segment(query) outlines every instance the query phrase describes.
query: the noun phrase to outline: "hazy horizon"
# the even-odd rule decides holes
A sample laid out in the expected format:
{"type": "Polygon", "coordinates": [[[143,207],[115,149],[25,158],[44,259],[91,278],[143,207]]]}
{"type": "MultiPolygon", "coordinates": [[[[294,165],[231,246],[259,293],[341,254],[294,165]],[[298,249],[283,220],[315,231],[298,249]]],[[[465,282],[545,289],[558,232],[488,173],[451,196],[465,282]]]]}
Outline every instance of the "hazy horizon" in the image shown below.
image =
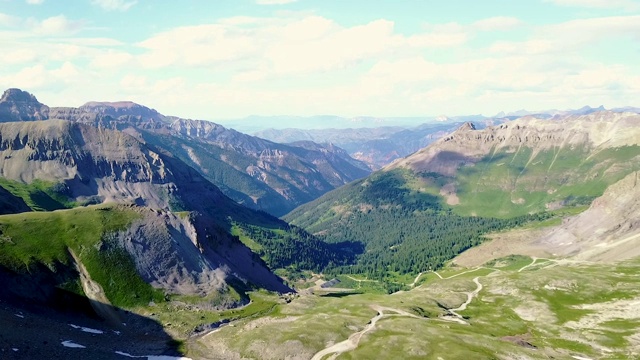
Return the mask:
{"type": "Polygon", "coordinates": [[[174,2],[139,0],[71,0],[64,5],[50,0],[3,1],[0,11],[0,42],[5,50],[0,58],[0,88],[17,87],[37,95],[39,100],[51,106],[77,106],[90,100],[115,101],[126,99],[155,108],[161,113],[208,120],[242,118],[254,113],[263,115],[292,114],[303,116],[331,113],[343,116],[407,117],[470,114],[490,115],[522,109],[575,108],[585,105],[615,107],[633,105],[640,94],[640,75],[638,46],[640,27],[640,3],[630,0],[524,0],[516,2],[459,0],[454,2],[334,0],[235,0],[174,2]]]}

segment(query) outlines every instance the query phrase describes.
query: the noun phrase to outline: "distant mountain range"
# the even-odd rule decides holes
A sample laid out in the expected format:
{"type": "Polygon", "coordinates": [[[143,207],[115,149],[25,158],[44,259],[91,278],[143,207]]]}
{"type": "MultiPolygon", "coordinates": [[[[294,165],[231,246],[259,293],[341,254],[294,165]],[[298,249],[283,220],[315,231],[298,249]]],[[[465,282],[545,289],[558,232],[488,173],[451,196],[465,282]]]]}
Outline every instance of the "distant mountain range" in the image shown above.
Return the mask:
{"type": "Polygon", "coordinates": [[[260,116],[254,115],[239,119],[218,120],[223,125],[246,133],[257,134],[274,129],[279,130],[298,129],[302,130],[347,129],[380,128],[399,127],[407,129],[416,127],[425,124],[442,123],[446,122],[453,123],[473,122],[480,123],[493,119],[503,119],[513,120],[522,116],[533,115],[543,118],[550,118],[555,116],[576,115],[584,115],[599,111],[608,110],[616,112],[627,112],[640,113],[640,108],[630,106],[607,109],[603,106],[595,107],[586,106],[576,109],[560,110],[556,109],[531,111],[523,109],[511,112],[502,111],[492,116],[487,116],[479,114],[471,115],[448,115],[405,117],[382,117],[368,116],[346,117],[331,115],[305,116],[260,116]]]}
{"type": "MultiPolygon", "coordinates": [[[[382,279],[388,271],[419,271],[440,265],[449,258],[480,241],[473,233],[465,234],[468,225],[477,230],[485,226],[493,230],[529,219],[584,207],[603,194],[607,188],[640,169],[640,114],[600,111],[582,115],[557,115],[552,121],[529,116],[481,130],[471,123],[465,123],[456,130],[409,156],[398,160],[365,178],[346,185],[292,211],[284,219],[311,232],[325,236],[329,241],[337,239],[359,241],[365,244],[365,253],[356,267],[340,268],[339,272],[359,271],[382,279]],[[458,236],[447,240],[451,232],[457,232],[458,236]],[[509,221],[509,225],[494,219],[509,221]]],[[[612,216],[624,212],[618,209],[605,221],[600,221],[598,233],[612,232],[630,220],[625,216],[612,216]]],[[[638,232],[633,226],[624,228],[623,236],[638,232]]]]}
{"type": "Polygon", "coordinates": [[[480,115],[454,116],[450,118],[445,116],[427,117],[384,117],[362,116],[349,118],[331,115],[321,115],[319,116],[251,116],[240,119],[220,120],[224,125],[246,133],[254,133],[269,129],[286,129],[293,128],[309,130],[334,129],[372,128],[383,127],[404,127],[402,128],[414,127],[426,123],[448,121],[479,121],[487,117],[480,115]]]}
{"type": "Polygon", "coordinates": [[[221,188],[224,193],[241,204],[279,216],[306,202],[316,198],[324,193],[368,174],[370,170],[365,163],[353,159],[343,150],[333,145],[279,144],[239,132],[208,121],[192,120],[162,115],[153,109],[130,102],[90,102],[77,108],[65,107],[50,108],[38,102],[34,96],[17,89],[10,89],[5,92],[0,101],[0,122],[60,119],[88,124],[95,127],[122,130],[144,142],[166,150],[196,169],[206,178],[221,188]]]}
{"type": "MultiPolygon", "coordinates": [[[[323,144],[334,144],[345,150],[353,158],[365,162],[374,170],[382,168],[394,160],[404,157],[424,147],[460,126],[464,122],[448,119],[437,122],[427,123],[412,127],[391,126],[368,128],[329,129],[306,130],[302,129],[269,129],[254,133],[256,136],[280,143],[291,143],[304,140],[312,141],[323,144]]],[[[502,123],[509,120],[501,117],[501,119],[483,119],[476,122],[481,127],[502,123]]]]}
{"type": "MultiPolygon", "coordinates": [[[[292,128],[271,128],[253,132],[255,136],[281,143],[287,143],[304,140],[313,141],[319,143],[332,143],[344,149],[352,157],[368,164],[371,169],[376,170],[385,166],[395,160],[409,155],[428,145],[468,121],[472,121],[478,129],[511,121],[524,116],[531,116],[541,119],[555,119],[570,115],[585,115],[605,110],[603,106],[595,108],[587,106],[576,110],[559,110],[531,111],[523,110],[507,113],[501,112],[492,117],[487,117],[480,115],[447,117],[443,115],[431,118],[364,118],[369,121],[358,122],[348,118],[328,117],[331,121],[321,128],[314,128],[321,123],[306,127],[326,118],[297,118],[297,126],[292,128]]],[[[614,112],[623,112],[640,113],[640,108],[625,107],[610,110],[614,112]]]]}
{"type": "Polygon", "coordinates": [[[79,107],[48,107],[26,92],[11,88],[0,97],[0,289],[0,344],[8,358],[89,358],[189,356],[193,357],[270,358],[339,356],[346,348],[355,357],[426,357],[434,350],[453,357],[518,356],[567,358],[573,354],[634,357],[632,300],[639,295],[633,279],[638,265],[629,262],[607,268],[593,263],[640,256],[640,185],[640,116],[633,107],[609,111],[588,107],[569,112],[515,113],[468,122],[443,116],[421,125],[319,130],[269,130],[262,133],[287,145],[248,135],[211,122],[168,116],[133,102],[91,102],[79,107]],[[477,265],[468,271],[448,263],[461,253],[477,265]],[[581,348],[586,343],[612,347],[599,349],[581,348]],[[501,242],[486,241],[493,232],[501,242]],[[609,314],[592,323],[593,315],[609,314]],[[574,341],[551,342],[571,336],[574,341]],[[292,210],[280,219],[273,216],[292,210]]]}

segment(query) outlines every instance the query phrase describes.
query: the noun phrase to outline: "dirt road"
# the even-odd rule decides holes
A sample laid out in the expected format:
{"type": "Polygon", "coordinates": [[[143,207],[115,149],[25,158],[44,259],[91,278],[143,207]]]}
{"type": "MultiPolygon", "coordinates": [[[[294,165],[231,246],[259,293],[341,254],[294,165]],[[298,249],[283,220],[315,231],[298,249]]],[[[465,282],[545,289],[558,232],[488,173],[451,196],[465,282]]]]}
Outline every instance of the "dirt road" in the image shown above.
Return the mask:
{"type": "Polygon", "coordinates": [[[467,293],[466,292],[467,298],[467,300],[457,308],[455,309],[450,309],[451,312],[458,317],[462,319],[462,316],[457,313],[459,311],[464,311],[469,304],[470,304],[474,297],[476,297],[483,288],[483,286],[479,281],[479,277],[474,277],[473,281],[477,286],[477,287],[474,291],[467,293]]]}
{"type": "Polygon", "coordinates": [[[377,311],[377,315],[372,318],[371,319],[364,329],[351,335],[348,339],[328,347],[320,351],[313,356],[311,360],[320,360],[331,353],[336,355],[356,349],[362,337],[368,332],[373,330],[379,320],[386,316],[405,316],[423,320],[425,319],[408,312],[401,310],[373,305],[372,308],[377,311]],[[393,314],[385,313],[385,311],[397,313],[393,314]]]}

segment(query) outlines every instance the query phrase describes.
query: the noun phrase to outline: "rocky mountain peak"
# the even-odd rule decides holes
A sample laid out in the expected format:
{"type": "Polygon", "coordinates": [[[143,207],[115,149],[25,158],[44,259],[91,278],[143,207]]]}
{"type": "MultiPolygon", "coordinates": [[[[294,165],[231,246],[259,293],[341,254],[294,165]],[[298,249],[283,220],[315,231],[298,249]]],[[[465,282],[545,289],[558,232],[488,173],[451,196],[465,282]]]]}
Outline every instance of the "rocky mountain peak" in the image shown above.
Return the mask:
{"type": "Polygon", "coordinates": [[[160,121],[164,120],[164,116],[154,109],[129,101],[119,101],[117,102],[89,102],[81,106],[79,109],[86,112],[108,115],[114,118],[117,118],[123,116],[131,116],[160,121]]]}
{"type": "Polygon", "coordinates": [[[178,118],[170,124],[171,129],[182,135],[198,138],[209,139],[209,140],[216,139],[220,134],[231,131],[220,125],[209,121],[199,120],[195,120],[178,118]]]}
{"type": "Polygon", "coordinates": [[[528,116],[506,123],[476,131],[472,123],[466,123],[452,133],[443,137],[428,147],[423,149],[404,159],[398,160],[385,168],[389,169],[407,167],[417,171],[431,171],[453,176],[461,165],[473,164],[482,157],[494,151],[515,152],[524,147],[530,149],[533,157],[541,151],[562,148],[566,149],[585,148],[591,149],[600,147],[605,148],[628,146],[637,144],[640,138],[640,133],[636,125],[639,120],[638,114],[621,114],[608,111],[601,111],[583,115],[568,115],[548,120],[539,119],[534,116],[528,116]]]}
{"type": "Polygon", "coordinates": [[[16,88],[10,88],[4,92],[0,100],[0,122],[25,121],[43,120],[48,119],[49,107],[39,102],[34,95],[16,88]]]}
{"type": "Polygon", "coordinates": [[[5,90],[1,98],[0,97],[0,102],[38,102],[35,96],[25,91],[15,88],[11,88],[6,90],[5,90]]]}
{"type": "Polygon", "coordinates": [[[465,122],[464,124],[459,127],[456,131],[471,131],[476,130],[476,126],[471,122],[465,122]]]}

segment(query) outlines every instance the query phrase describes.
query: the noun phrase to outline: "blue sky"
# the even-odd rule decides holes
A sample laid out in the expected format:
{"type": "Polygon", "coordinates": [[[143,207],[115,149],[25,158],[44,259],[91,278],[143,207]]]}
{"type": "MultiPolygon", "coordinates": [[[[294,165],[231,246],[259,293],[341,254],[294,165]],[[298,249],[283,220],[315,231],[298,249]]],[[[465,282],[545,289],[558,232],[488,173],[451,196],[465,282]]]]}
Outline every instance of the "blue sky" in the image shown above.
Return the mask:
{"type": "Polygon", "coordinates": [[[31,92],[49,106],[78,106],[88,101],[133,100],[170,115],[213,120],[257,115],[302,115],[333,114],[347,117],[364,115],[385,117],[486,114],[523,109],[577,108],[586,105],[611,107],[640,104],[640,0],[488,0],[484,1],[378,0],[214,0],[203,1],[127,0],[66,0],[63,6],[55,0],[0,0],[0,88],[18,87],[31,92]]]}

